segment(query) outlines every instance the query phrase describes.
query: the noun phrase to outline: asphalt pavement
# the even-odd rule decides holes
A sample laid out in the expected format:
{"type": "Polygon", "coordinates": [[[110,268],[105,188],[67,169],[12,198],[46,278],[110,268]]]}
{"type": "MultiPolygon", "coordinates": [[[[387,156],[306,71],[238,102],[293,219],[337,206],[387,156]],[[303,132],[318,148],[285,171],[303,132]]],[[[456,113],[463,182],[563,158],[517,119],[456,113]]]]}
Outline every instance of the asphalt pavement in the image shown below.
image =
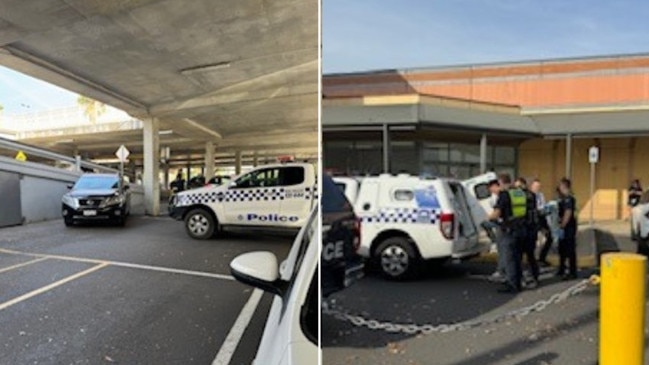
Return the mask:
{"type": "MultiPolygon", "coordinates": [[[[324,314],[322,319],[323,365],[352,364],[373,364],[500,365],[596,365],[598,354],[598,313],[599,288],[589,285],[583,292],[560,303],[548,305],[545,309],[517,318],[510,318],[498,323],[481,325],[471,329],[456,332],[409,335],[359,327],[324,314]]],[[[451,324],[464,321],[484,321],[535,304],[567,289],[596,272],[596,267],[582,267],[579,280],[565,282],[554,277],[554,268],[544,268],[541,287],[535,290],[527,290],[517,295],[496,293],[497,286],[485,279],[494,269],[493,262],[476,260],[428,270],[422,278],[405,282],[388,281],[373,272],[347,290],[335,294],[331,298],[339,310],[383,323],[392,323],[425,325],[451,324]]],[[[610,232],[624,252],[635,249],[628,236],[628,228],[624,222],[610,222],[599,227],[610,232]]],[[[579,251],[582,256],[590,255],[592,245],[587,240],[589,235],[583,234],[579,251]]]]}
{"type": "Polygon", "coordinates": [[[224,342],[244,306],[251,296],[252,289],[233,280],[229,271],[229,262],[240,253],[261,250],[274,252],[281,261],[291,248],[292,234],[229,233],[225,238],[203,241],[192,240],[185,234],[182,223],[167,218],[131,217],[125,228],[103,225],[66,228],[60,220],[0,229],[0,364],[211,364],[217,358],[230,359],[229,364],[250,364],[255,354],[272,298],[265,293],[234,350],[223,347],[224,342]]]}

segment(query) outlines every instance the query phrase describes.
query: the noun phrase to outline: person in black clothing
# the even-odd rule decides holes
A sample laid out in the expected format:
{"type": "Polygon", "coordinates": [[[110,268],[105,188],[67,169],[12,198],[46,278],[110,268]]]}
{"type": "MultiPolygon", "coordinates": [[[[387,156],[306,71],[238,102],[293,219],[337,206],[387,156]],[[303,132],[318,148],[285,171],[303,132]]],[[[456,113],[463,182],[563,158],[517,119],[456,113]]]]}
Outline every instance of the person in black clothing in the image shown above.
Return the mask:
{"type": "Polygon", "coordinates": [[[489,216],[489,220],[500,222],[501,226],[500,242],[498,246],[502,251],[497,254],[502,255],[505,266],[505,272],[507,280],[505,286],[498,292],[507,293],[518,293],[522,288],[522,267],[521,263],[522,259],[521,252],[525,238],[524,220],[526,213],[526,196],[521,190],[511,187],[511,177],[507,174],[501,174],[499,178],[502,189],[498,195],[497,201],[493,211],[489,216]]]}
{"type": "Polygon", "coordinates": [[[527,182],[524,178],[520,177],[515,181],[515,186],[525,192],[526,198],[525,236],[522,248],[522,253],[526,258],[529,269],[532,276],[532,281],[527,283],[526,282],[526,287],[532,289],[537,288],[539,284],[539,267],[536,258],[536,249],[539,226],[539,216],[537,208],[537,199],[535,194],[527,188],[527,182]]]}
{"type": "Polygon", "coordinates": [[[577,278],[577,264],[576,245],[577,223],[575,216],[576,208],[576,202],[571,191],[571,179],[564,178],[560,181],[559,188],[560,195],[559,204],[559,208],[560,226],[561,230],[559,234],[559,254],[560,256],[559,269],[557,273],[563,280],[568,280],[577,278]],[[568,272],[566,275],[566,261],[568,264],[568,272]]]}
{"type": "Polygon", "coordinates": [[[185,181],[183,178],[182,173],[179,172],[177,175],[175,180],[170,183],[170,187],[172,191],[177,192],[181,192],[185,190],[185,181]]]}

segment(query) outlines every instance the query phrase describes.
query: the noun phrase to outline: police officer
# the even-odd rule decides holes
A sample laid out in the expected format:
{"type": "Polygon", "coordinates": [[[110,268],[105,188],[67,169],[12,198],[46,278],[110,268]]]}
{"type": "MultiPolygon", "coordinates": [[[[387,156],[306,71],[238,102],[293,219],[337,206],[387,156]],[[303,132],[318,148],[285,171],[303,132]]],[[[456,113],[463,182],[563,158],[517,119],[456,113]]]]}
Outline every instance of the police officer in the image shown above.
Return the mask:
{"type": "Polygon", "coordinates": [[[526,194],[521,190],[511,186],[511,175],[504,173],[499,176],[499,178],[502,190],[498,195],[497,201],[493,211],[489,216],[490,220],[497,221],[501,224],[500,244],[497,246],[503,251],[498,253],[503,256],[507,281],[504,287],[498,292],[507,293],[518,293],[522,287],[522,267],[521,263],[522,259],[521,252],[525,238],[525,220],[527,213],[527,203],[526,194]]]}
{"type": "Polygon", "coordinates": [[[185,181],[181,172],[180,171],[177,175],[175,180],[171,182],[170,187],[173,192],[181,192],[185,190],[185,181]]]}
{"type": "Polygon", "coordinates": [[[572,194],[571,187],[571,179],[564,178],[560,181],[558,189],[560,194],[559,201],[559,217],[560,221],[559,242],[559,252],[560,258],[559,269],[557,273],[563,280],[568,280],[577,278],[576,233],[577,235],[577,223],[575,215],[576,201],[572,194]],[[566,262],[568,262],[568,273],[566,273],[566,262]]]}
{"type": "Polygon", "coordinates": [[[526,207],[525,230],[525,239],[522,248],[522,253],[526,258],[532,278],[531,282],[526,283],[526,288],[534,289],[538,287],[539,283],[539,267],[537,262],[535,253],[539,228],[539,216],[537,208],[537,198],[534,192],[533,192],[527,188],[527,181],[520,176],[515,183],[516,188],[523,190],[526,195],[526,207]]]}

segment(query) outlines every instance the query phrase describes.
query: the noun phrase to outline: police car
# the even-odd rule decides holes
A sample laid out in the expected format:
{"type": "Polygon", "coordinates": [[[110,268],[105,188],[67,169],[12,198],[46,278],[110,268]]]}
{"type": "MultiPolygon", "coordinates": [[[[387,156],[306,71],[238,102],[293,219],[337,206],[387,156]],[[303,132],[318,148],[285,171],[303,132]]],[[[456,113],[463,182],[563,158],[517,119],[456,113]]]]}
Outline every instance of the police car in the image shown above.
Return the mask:
{"type": "Polygon", "coordinates": [[[488,182],[495,178],[495,174],[489,173],[464,182],[445,178],[424,178],[403,174],[397,176],[386,174],[373,177],[366,177],[361,180],[348,178],[334,178],[335,181],[354,203],[354,210],[361,220],[361,244],[358,252],[363,256],[372,259],[387,278],[401,279],[413,276],[423,261],[435,259],[442,262],[448,259],[463,259],[478,255],[487,248],[479,239],[480,234],[479,225],[486,217],[489,197],[488,182]],[[357,190],[356,197],[351,191],[357,190]]]}
{"type": "Polygon", "coordinates": [[[172,198],[169,206],[170,216],[178,220],[184,220],[186,231],[190,237],[197,239],[207,239],[222,231],[224,227],[232,226],[298,229],[306,223],[309,213],[317,202],[316,175],[315,167],[307,163],[271,164],[258,167],[236,178],[230,184],[217,186],[211,185],[178,193],[172,198]]]}
{"type": "Polygon", "coordinates": [[[631,238],[639,243],[639,252],[647,251],[649,247],[646,246],[649,242],[649,191],[643,192],[643,194],[638,205],[632,208],[631,215],[631,238]]]}

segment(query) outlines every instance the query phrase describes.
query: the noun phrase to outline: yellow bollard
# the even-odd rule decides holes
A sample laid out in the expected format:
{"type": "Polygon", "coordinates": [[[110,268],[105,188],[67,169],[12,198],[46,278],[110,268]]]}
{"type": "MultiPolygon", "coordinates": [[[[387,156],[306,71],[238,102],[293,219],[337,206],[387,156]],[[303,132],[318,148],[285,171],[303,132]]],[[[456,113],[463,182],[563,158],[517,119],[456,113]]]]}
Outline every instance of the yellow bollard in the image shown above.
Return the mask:
{"type": "Polygon", "coordinates": [[[641,255],[626,253],[610,253],[602,255],[601,266],[600,305],[600,324],[599,365],[644,365],[644,356],[645,340],[644,332],[645,322],[646,258],[641,255]]]}

